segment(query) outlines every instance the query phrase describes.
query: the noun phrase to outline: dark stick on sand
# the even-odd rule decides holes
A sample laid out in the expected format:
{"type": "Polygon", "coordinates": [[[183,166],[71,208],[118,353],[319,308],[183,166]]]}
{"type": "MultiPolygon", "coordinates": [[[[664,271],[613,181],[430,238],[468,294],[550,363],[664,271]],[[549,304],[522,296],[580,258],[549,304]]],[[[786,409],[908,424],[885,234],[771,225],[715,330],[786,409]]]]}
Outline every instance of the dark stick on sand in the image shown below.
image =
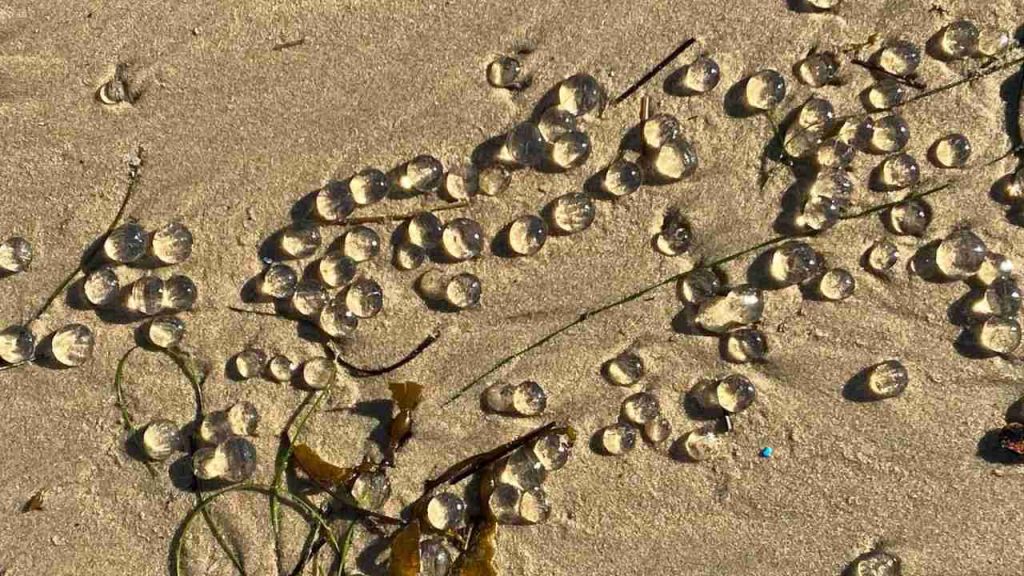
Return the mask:
{"type": "Polygon", "coordinates": [[[677,57],[694,43],[695,39],[689,38],[676,47],[669,55],[653,67],[643,76],[612,101],[612,105],[617,105],[626,99],[648,82],[664,68],[668,65],[677,57]]]}

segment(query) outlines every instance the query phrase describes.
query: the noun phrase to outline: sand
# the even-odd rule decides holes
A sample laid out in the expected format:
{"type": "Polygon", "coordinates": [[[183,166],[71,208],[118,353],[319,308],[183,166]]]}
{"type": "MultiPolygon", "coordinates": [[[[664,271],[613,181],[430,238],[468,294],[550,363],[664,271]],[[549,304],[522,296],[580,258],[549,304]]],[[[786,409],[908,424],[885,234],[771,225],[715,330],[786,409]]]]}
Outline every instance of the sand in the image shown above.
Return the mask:
{"type": "MultiPolygon", "coordinates": [[[[673,319],[681,308],[671,285],[584,322],[497,372],[492,378],[539,380],[551,396],[542,418],[514,419],[481,412],[479,387],[449,407],[443,400],[503,358],[583,313],[688,268],[690,259],[659,256],[649,244],[667,207],[680,207],[694,225],[697,255],[715,258],[769,238],[790,173],[777,168],[762,191],[758,186],[759,153],[770,129],[763,118],[734,118],[723,112],[722,96],[736,81],[763,67],[779,68],[791,82],[787,109],[813,91],[795,82],[791,67],[810,49],[903,35],[921,44],[956,16],[1013,29],[1024,19],[1019,2],[848,0],[837,15],[799,13],[780,0],[576,2],[257,2],[243,4],[194,2],[10,2],[0,7],[1,236],[21,234],[34,244],[37,256],[30,272],[0,280],[0,322],[19,323],[39,306],[109,222],[128,184],[126,158],[141,148],[145,164],[126,216],[152,228],[176,219],[189,225],[197,240],[192,259],[173,269],[197,280],[201,300],[188,321],[187,347],[211,368],[205,399],[212,410],[246,398],[262,412],[257,480],[270,481],[278,433],[306,394],[287,385],[227,378],[227,360],[249,343],[304,359],[321,351],[285,320],[234,313],[243,285],[259,272],[258,245],[288,221],[290,206],[331,178],[368,166],[392,167],[422,152],[462,162],[476,146],[526,117],[542,94],[567,74],[588,70],[617,95],[688,36],[699,39],[666,73],[707,50],[722,64],[723,84],[707,98],[668,98],[659,77],[589,127],[595,147],[586,167],[564,174],[518,173],[506,196],[482,199],[458,213],[478,219],[490,233],[581,184],[612,158],[621,135],[636,122],[640,95],[681,118],[701,157],[701,170],[690,180],[599,203],[597,221],[587,232],[552,239],[537,256],[514,260],[494,255],[446,268],[476,272],[486,286],[482,308],[453,315],[429,310],[411,289],[418,272],[398,272],[382,257],[364,268],[385,287],[386,311],[362,325],[343,353],[353,364],[378,365],[397,359],[434,330],[441,339],[423,355],[389,376],[358,381],[359,411],[323,412],[311,419],[307,441],[334,463],[355,463],[379,436],[387,382],[410,380],[427,386],[416,435],[399,456],[391,513],[418,497],[422,482],[456,460],[513,438],[548,420],[570,421],[582,437],[568,466],[547,481],[554,514],[543,526],[501,528],[497,554],[500,574],[839,574],[851,559],[879,544],[903,559],[906,574],[1010,575],[1024,562],[1017,468],[982,458],[978,444],[1022,393],[1020,364],[998,358],[968,359],[952,345],[960,329],[947,320],[947,307],[967,290],[962,283],[930,283],[905,271],[906,258],[959,223],[970,223],[995,251],[1024,263],[1024,233],[989,196],[991,184],[1014,167],[1013,158],[970,171],[953,188],[932,197],[935,219],[925,239],[897,238],[903,262],[890,283],[869,275],[856,264],[863,251],[886,232],[876,217],[847,222],[813,242],[832,263],[854,271],[856,294],[841,304],[801,300],[795,289],[771,292],[764,326],[771,342],[770,363],[739,367],[720,360],[717,339],[674,332],[673,319]],[[633,345],[648,364],[648,377],[678,435],[696,426],[680,407],[679,396],[698,379],[739,371],[757,383],[760,399],[737,420],[723,457],[708,463],[682,463],[647,445],[619,459],[589,449],[591,434],[615,420],[625,391],[601,380],[600,364],[633,345]],[[901,358],[912,380],[903,397],[874,404],[844,399],[843,385],[863,367],[887,358],[901,358]],[[529,45],[533,87],[514,95],[487,87],[483,70],[494,54],[529,45]],[[143,93],[132,106],[104,107],[93,96],[121,62],[143,93]],[[757,457],[763,446],[775,448],[770,461],[757,457]]],[[[0,374],[2,462],[0,469],[0,572],[7,575],[168,574],[171,537],[195,500],[179,487],[184,461],[157,465],[155,477],[127,454],[112,382],[117,361],[133,344],[136,324],[112,321],[61,297],[34,326],[43,335],[69,322],[85,322],[98,334],[95,359],[79,369],[24,368],[0,374]],[[21,514],[22,504],[42,488],[45,509],[21,514]]],[[[1009,70],[917,103],[905,111],[926,179],[949,178],[923,159],[930,144],[950,130],[968,133],[979,161],[996,158],[1009,147],[1003,97],[1015,85],[1009,70]]],[[[139,423],[162,416],[185,424],[194,411],[188,384],[165,356],[138,352],[127,365],[128,407],[139,423]]],[[[236,494],[214,505],[214,514],[252,574],[276,574],[265,497],[236,494]]],[[[186,564],[191,574],[234,573],[199,524],[186,540],[186,564]]],[[[871,76],[847,65],[848,85],[819,91],[851,113],[871,76]]],[[[921,73],[932,87],[955,80],[963,68],[927,58],[921,73]]],[[[866,190],[865,177],[879,157],[859,157],[857,202],[867,205],[896,198],[866,190]]],[[[291,512],[285,522],[287,565],[294,563],[304,531],[291,512]]],[[[356,537],[359,570],[380,575],[369,535],[356,537]]],[[[368,214],[403,212],[439,201],[429,198],[381,203],[368,214]]],[[[753,255],[725,267],[739,281],[753,255]]],[[[394,225],[376,227],[387,238],[394,225]]]]}

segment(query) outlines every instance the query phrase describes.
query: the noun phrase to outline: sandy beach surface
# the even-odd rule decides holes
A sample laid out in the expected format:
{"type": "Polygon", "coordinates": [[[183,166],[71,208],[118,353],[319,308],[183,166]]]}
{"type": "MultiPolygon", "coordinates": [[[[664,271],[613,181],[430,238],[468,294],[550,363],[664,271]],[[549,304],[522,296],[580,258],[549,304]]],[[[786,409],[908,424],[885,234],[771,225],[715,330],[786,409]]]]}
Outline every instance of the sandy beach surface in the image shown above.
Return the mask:
{"type": "MultiPolygon", "coordinates": [[[[435,332],[440,339],[418,358],[384,377],[353,380],[309,421],[306,441],[333,463],[355,464],[379,441],[389,415],[387,382],[415,380],[426,387],[415,436],[397,457],[389,514],[418,498],[423,482],[461,458],[496,446],[551,420],[570,422],[581,434],[570,462],[545,483],[554,510],[544,525],[499,528],[497,566],[505,575],[839,575],[856,556],[879,546],[901,557],[906,575],[1010,576],[1024,564],[1019,468],[999,461],[985,444],[1024,389],[1017,360],[969,357],[953,345],[961,329],[948,320],[949,306],[968,290],[963,282],[929,282],[907,271],[916,250],[966,222],[995,250],[1024,265],[1024,232],[990,196],[992,184],[1016,167],[1013,156],[983,167],[1010,148],[1006,100],[1016,93],[1018,66],[921,100],[903,110],[913,135],[907,150],[921,160],[923,182],[956,183],[929,198],[935,214],[925,238],[894,237],[902,257],[890,281],[868,274],[858,263],[864,251],[887,232],[878,216],[845,221],[810,243],[857,279],[856,293],[839,304],[802,299],[798,288],[770,291],[763,326],[772,346],[767,364],[735,365],[722,361],[717,338],[681,333],[675,320],[682,307],[671,284],[587,320],[500,369],[449,406],[444,401],[497,362],[585,313],[689,268],[697,258],[714,259],[769,239],[792,173],[776,164],[762,190],[760,153],[772,130],[763,116],[739,118],[722,108],[728,88],[760,68],[778,69],[789,81],[786,111],[816,92],[830,99],[841,114],[861,111],[860,94],[874,82],[867,71],[845,63],[846,85],[813,89],[797,81],[792,68],[813,47],[835,49],[900,37],[922,44],[957,17],[1013,31],[1024,22],[1024,5],[1014,0],[847,0],[834,14],[793,11],[784,0],[671,1],[465,1],[37,2],[17,0],[0,5],[0,236],[20,235],[32,241],[37,255],[29,272],[0,279],[0,325],[21,323],[38,308],[111,221],[129,183],[128,158],[141,150],[142,167],[125,216],[151,229],[173,220],[185,223],[196,237],[190,260],[155,274],[187,273],[200,287],[184,346],[211,369],[204,396],[209,410],[247,399],[261,412],[257,481],[270,482],[279,433],[307,393],[285,384],[230,378],[229,359],[248,344],[301,359],[323,353],[292,321],[233,312],[227,306],[271,309],[241,301],[241,288],[260,273],[259,246],[289,221],[292,205],[330,180],[372,165],[388,170],[425,152],[451,165],[467,162],[474,148],[528,117],[543,94],[571,73],[590,72],[617,96],[687,37],[698,40],[659,76],[587,126],[594,148],[585,166],[559,175],[518,170],[507,193],[446,213],[476,218],[491,237],[512,220],[575,190],[614,158],[622,135],[637,122],[641,96],[680,119],[702,162],[694,177],[611,201],[599,198],[594,226],[578,234],[554,237],[532,258],[495,255],[442,268],[478,274],[484,285],[483,306],[456,314],[431,310],[412,289],[420,271],[398,271],[389,260],[396,223],[372,225],[386,241],[384,254],[360,268],[383,285],[386,306],[342,348],[345,359],[360,366],[387,365],[435,332]],[[759,400],[736,420],[721,457],[704,463],[682,462],[647,444],[620,458],[591,450],[592,434],[616,420],[627,389],[611,386],[601,377],[601,363],[632,346],[648,366],[642,384],[656,393],[677,437],[700,424],[685,413],[679,397],[699,379],[740,372],[758,385],[759,400]],[[482,412],[479,392],[495,379],[540,381],[550,396],[544,416],[519,419],[482,412]],[[903,360],[912,381],[900,398],[864,403],[844,398],[844,384],[865,367],[891,357],[903,360]],[[664,77],[704,52],[720,62],[723,82],[707,96],[683,98],[665,94],[664,77]],[[669,259],[651,248],[667,208],[681,208],[695,229],[693,254],[669,259]],[[524,47],[533,85],[518,94],[488,86],[484,70],[493,57],[524,47]],[[975,147],[970,171],[939,170],[926,157],[931,144],[949,132],[964,132],[975,147]],[[94,96],[121,63],[139,93],[134,103],[105,107],[94,96]]],[[[0,575],[168,575],[173,536],[196,500],[180,486],[186,459],[155,464],[155,476],[128,454],[113,385],[116,363],[134,344],[138,325],[85,308],[72,297],[61,296],[32,326],[41,336],[73,321],[91,326],[97,339],[94,359],[76,370],[29,366],[0,373],[0,575]],[[43,510],[23,513],[22,505],[42,489],[43,510]]],[[[127,406],[138,424],[160,417],[187,424],[195,410],[189,384],[166,356],[140,351],[126,365],[127,406]]],[[[278,574],[265,496],[238,493],[213,504],[212,513],[252,575],[278,574]]],[[[228,575],[236,572],[198,521],[185,537],[185,565],[189,574],[228,575]]],[[[348,569],[386,574],[379,539],[360,529],[348,569]]],[[[856,206],[867,207],[900,197],[867,189],[868,174],[882,157],[860,154],[854,164],[856,206]]],[[[919,73],[931,88],[954,81],[974,65],[925,58],[919,73]]],[[[306,529],[296,513],[287,511],[284,524],[286,567],[295,564],[306,529]]],[[[432,195],[375,204],[361,215],[395,214],[442,204],[432,195]]],[[[741,283],[756,252],[723,267],[731,280],[741,283]]],[[[325,246],[342,231],[327,227],[325,246]]]]}

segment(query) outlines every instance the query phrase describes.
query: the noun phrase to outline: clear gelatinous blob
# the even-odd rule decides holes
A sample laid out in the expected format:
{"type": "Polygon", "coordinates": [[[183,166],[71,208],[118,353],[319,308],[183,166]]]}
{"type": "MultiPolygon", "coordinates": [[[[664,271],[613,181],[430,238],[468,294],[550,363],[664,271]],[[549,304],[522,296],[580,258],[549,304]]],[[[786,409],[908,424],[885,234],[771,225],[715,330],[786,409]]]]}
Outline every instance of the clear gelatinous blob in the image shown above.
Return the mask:
{"type": "Polygon", "coordinates": [[[232,433],[226,411],[222,411],[208,412],[204,415],[197,430],[197,436],[203,443],[213,445],[219,444],[232,435],[232,433]]]}
{"type": "Polygon", "coordinates": [[[685,456],[695,461],[702,461],[711,459],[718,455],[722,449],[722,443],[720,438],[712,429],[701,428],[689,432],[683,437],[681,447],[685,456]]]}
{"type": "Polygon", "coordinates": [[[377,510],[383,507],[391,495],[391,482],[384,471],[369,471],[360,473],[353,481],[350,492],[354,500],[361,506],[373,510],[377,510]]]}
{"type": "Polygon", "coordinates": [[[434,214],[429,212],[421,212],[409,219],[406,232],[408,240],[411,244],[427,250],[432,249],[438,245],[441,241],[443,232],[443,225],[439,218],[434,214]]]}
{"type": "Polygon", "coordinates": [[[378,314],[383,307],[383,290],[377,282],[368,278],[363,278],[356,281],[349,286],[345,294],[345,306],[356,316],[361,319],[370,318],[378,314]]]}
{"type": "Polygon", "coordinates": [[[525,490],[541,485],[548,476],[548,472],[532,450],[527,447],[515,449],[499,466],[498,473],[499,482],[510,484],[525,490]]]}
{"type": "Polygon", "coordinates": [[[161,317],[151,320],[147,326],[146,334],[149,341],[152,345],[162,349],[170,349],[176,347],[183,338],[186,328],[184,320],[174,317],[161,317]]]}
{"type": "Polygon", "coordinates": [[[339,287],[346,286],[354,280],[357,270],[357,265],[355,261],[341,253],[341,251],[336,250],[326,253],[318,264],[318,271],[320,279],[327,285],[331,287],[339,287]]]}
{"type": "Polygon", "coordinates": [[[890,109],[899,105],[905,102],[909,95],[907,87],[903,84],[893,79],[883,79],[867,90],[867,98],[868,103],[872,109],[877,111],[890,109]]]}
{"type": "Polygon", "coordinates": [[[373,168],[367,168],[352,176],[348,183],[348,189],[352,199],[356,205],[370,205],[376,203],[385,198],[389,188],[386,175],[380,170],[373,168]]]}
{"type": "Polygon", "coordinates": [[[860,557],[852,563],[849,570],[850,576],[900,576],[901,572],[901,563],[898,558],[888,553],[881,551],[873,551],[860,557]]]}
{"type": "Polygon", "coordinates": [[[648,392],[640,392],[631,395],[624,399],[621,408],[622,416],[628,421],[634,424],[642,425],[656,418],[661,414],[659,401],[656,396],[648,392]]]}
{"type": "Polygon", "coordinates": [[[247,401],[242,401],[232,405],[225,412],[229,429],[232,435],[247,436],[251,436],[255,435],[260,419],[259,413],[253,404],[247,401]]]}
{"type": "Polygon", "coordinates": [[[879,168],[879,177],[882,185],[891,190],[903,189],[916,185],[920,179],[920,166],[914,157],[906,153],[899,153],[887,157],[882,162],[879,168]]]}
{"type": "Polygon", "coordinates": [[[1019,347],[1021,339],[1021,328],[1017,318],[1005,318],[997,316],[992,316],[977,324],[973,329],[975,342],[982,350],[997,354],[1011,354],[1019,347]]]}
{"type": "Polygon", "coordinates": [[[729,360],[740,363],[759,362],[764,360],[768,352],[768,345],[766,336],[761,330],[754,328],[742,328],[729,332],[726,337],[725,353],[729,360]]]}
{"type": "Polygon", "coordinates": [[[551,224],[560,231],[567,234],[576,233],[586,229],[592,224],[596,215],[596,206],[588,195],[581,193],[569,193],[555,199],[551,205],[551,224]]]}
{"type": "Polygon", "coordinates": [[[23,238],[19,237],[11,237],[0,243],[0,270],[12,273],[19,273],[27,270],[32,261],[33,251],[31,244],[23,238]]]}
{"type": "Polygon", "coordinates": [[[716,333],[725,333],[734,328],[751,324],[760,320],[764,309],[764,301],[762,293],[759,289],[749,285],[741,285],[733,288],[724,295],[715,297],[704,302],[700,307],[695,319],[697,324],[705,330],[716,333]]]}
{"type": "Polygon", "coordinates": [[[141,449],[148,459],[155,461],[164,461],[174,453],[182,449],[184,445],[178,425],[168,420],[159,419],[153,421],[146,425],[140,438],[141,449]]]}
{"type": "Polygon", "coordinates": [[[163,309],[164,297],[164,283],[161,279],[154,276],[144,276],[132,284],[129,302],[131,309],[143,315],[156,315],[163,309]]]}
{"type": "Polygon", "coordinates": [[[137,261],[145,255],[147,242],[145,230],[139,225],[135,223],[126,223],[114,229],[106,238],[103,245],[106,257],[116,263],[129,263],[137,261]]]}
{"type": "Polygon", "coordinates": [[[405,165],[402,175],[398,179],[399,185],[403,190],[423,193],[433,191],[440,186],[444,173],[444,168],[439,159],[429,155],[418,155],[405,165]]]}
{"type": "Polygon", "coordinates": [[[345,234],[343,241],[343,253],[357,263],[366,261],[375,257],[380,253],[381,247],[381,241],[379,235],[371,227],[360,225],[349,229],[345,234]]]}
{"type": "Polygon", "coordinates": [[[494,197],[503,194],[508,188],[512,180],[512,174],[506,167],[498,165],[493,165],[485,168],[479,173],[479,192],[484,195],[494,197]]]}
{"type": "Polygon", "coordinates": [[[558,99],[559,107],[576,116],[582,116],[599,109],[603,106],[604,94],[603,89],[594,77],[588,74],[577,74],[562,81],[558,89],[558,99]]]}
{"type": "Polygon", "coordinates": [[[983,240],[977,235],[967,228],[961,228],[954,231],[941,241],[936,250],[935,262],[939,270],[947,277],[953,279],[961,279],[975,274],[980,268],[985,259],[987,252],[987,248],[983,240]]]}
{"type": "Polygon", "coordinates": [[[452,553],[450,552],[443,539],[439,538],[426,538],[421,541],[419,545],[420,568],[419,576],[448,576],[451,570],[453,563],[452,553]]]}
{"type": "Polygon", "coordinates": [[[986,314],[1010,318],[1016,317],[1021,307],[1022,293],[1015,279],[1004,277],[995,280],[987,287],[980,302],[981,311],[986,314]]]}
{"type": "Polygon", "coordinates": [[[547,394],[543,388],[539,383],[532,381],[523,381],[515,386],[512,393],[511,406],[515,413],[521,416],[533,416],[541,414],[545,409],[547,405],[547,394]]]}
{"type": "Polygon", "coordinates": [[[796,120],[798,125],[804,127],[818,126],[827,128],[835,120],[835,113],[834,106],[826,99],[815,96],[807,100],[801,107],[796,120]]]}
{"type": "Polygon", "coordinates": [[[600,445],[604,451],[611,455],[621,455],[630,452],[635,448],[637,440],[637,431],[634,426],[624,423],[616,423],[603,428],[599,433],[599,441],[600,445]]]}
{"type": "Polygon", "coordinates": [[[277,354],[270,358],[266,368],[267,377],[277,382],[291,382],[297,367],[295,362],[291,360],[288,356],[281,354],[277,354]]]}
{"type": "Polygon", "coordinates": [[[632,193],[639,189],[643,181],[643,175],[639,165],[623,158],[618,158],[607,167],[602,178],[602,189],[612,196],[621,197],[632,193]]]}
{"type": "Polygon", "coordinates": [[[36,339],[34,335],[27,327],[19,325],[12,325],[0,332],[0,360],[10,364],[16,364],[30,360],[34,357],[36,348],[36,339]]]}
{"type": "Polygon", "coordinates": [[[644,424],[641,429],[643,437],[649,442],[653,444],[660,444],[664,442],[671,436],[673,428],[669,420],[662,416],[658,416],[644,424]]]}
{"type": "Polygon", "coordinates": [[[848,172],[844,170],[825,170],[818,173],[808,192],[809,197],[827,197],[835,200],[842,208],[850,203],[853,195],[854,183],[848,172]]]}
{"type": "Polygon", "coordinates": [[[801,80],[806,84],[813,87],[820,87],[830,83],[836,79],[840,67],[838,59],[834,52],[825,51],[821,52],[814,52],[801,61],[797,69],[798,74],[801,80]]]}
{"type": "Polygon", "coordinates": [[[799,241],[789,241],[774,249],[772,255],[769,267],[769,272],[773,280],[784,285],[790,285],[803,283],[821,274],[825,265],[824,258],[815,249],[805,242],[799,241]]]}
{"type": "Polygon", "coordinates": [[[774,109],[779,105],[786,95],[786,81],[781,74],[773,70],[762,70],[748,78],[745,87],[745,97],[747,105],[753,109],[765,111],[774,109]]]}
{"type": "Polygon", "coordinates": [[[711,268],[702,267],[694,270],[681,277],[677,284],[677,296],[682,302],[695,305],[699,305],[718,295],[722,289],[722,282],[720,276],[711,268]]]}
{"type": "Polygon", "coordinates": [[[345,304],[345,299],[335,296],[328,301],[326,305],[319,311],[319,325],[324,332],[333,338],[338,338],[349,337],[354,333],[358,326],[358,317],[349,310],[345,304]]]}
{"type": "Polygon", "coordinates": [[[325,306],[330,296],[324,286],[319,282],[315,280],[302,280],[296,284],[294,292],[291,299],[292,306],[297,313],[306,317],[317,317],[325,306]]]}
{"type": "Polygon", "coordinates": [[[220,478],[229,482],[241,482],[247,480],[254,474],[257,464],[257,457],[256,448],[250,440],[243,437],[236,436],[228,439],[216,447],[216,451],[223,458],[224,466],[220,478]]]}
{"type": "Polygon", "coordinates": [[[889,223],[894,232],[901,235],[923,236],[931,222],[931,210],[929,205],[922,200],[914,198],[901,203],[891,208],[889,214],[889,223]]]}
{"type": "Polygon", "coordinates": [[[904,365],[899,360],[888,360],[875,365],[868,369],[865,375],[866,392],[872,397],[878,399],[891,398],[902,394],[909,382],[909,374],[904,365]]]}
{"type": "Polygon", "coordinates": [[[538,127],[543,137],[547,142],[552,143],[562,136],[569,133],[579,131],[579,123],[576,116],[569,112],[557,106],[553,106],[544,111],[538,121],[538,127]]]}
{"type": "Polygon", "coordinates": [[[482,292],[482,283],[478,277],[469,273],[460,273],[451,277],[447,282],[445,288],[445,300],[452,306],[459,309],[465,309],[477,306],[480,304],[482,292]]]}
{"type": "Polygon", "coordinates": [[[945,168],[964,168],[972,155],[972,146],[968,138],[964,134],[955,133],[946,136],[940,139],[935,143],[933,148],[936,161],[939,166],[945,168]]]}
{"type": "Polygon", "coordinates": [[[667,143],[676,139],[681,136],[682,130],[678,120],[675,116],[668,114],[662,113],[655,115],[644,121],[641,127],[641,132],[643,144],[650,149],[655,150],[661,147],[667,143]]]}
{"type": "Polygon", "coordinates": [[[331,359],[324,357],[313,357],[302,364],[302,377],[307,386],[314,389],[324,389],[330,385],[335,379],[336,375],[336,368],[335,364],[331,359]]]}
{"type": "Polygon", "coordinates": [[[672,210],[666,215],[661,229],[655,240],[655,244],[659,252],[668,256],[674,256],[682,254],[688,251],[692,243],[692,229],[686,218],[676,210],[672,210]]]}
{"type": "Polygon", "coordinates": [[[487,71],[487,80],[490,85],[497,88],[507,88],[515,86],[522,71],[522,64],[518,59],[507,56],[499,56],[492,61],[488,66],[487,71]]]}
{"type": "Polygon", "coordinates": [[[1011,35],[1005,30],[986,26],[981,29],[977,43],[977,53],[984,56],[993,57],[1003,53],[1010,45],[1012,41],[1011,35]]]}
{"type": "Polygon", "coordinates": [[[721,77],[721,71],[717,62],[707,55],[701,55],[685,68],[685,72],[681,78],[682,88],[687,92],[699,94],[707,93],[712,90],[719,84],[721,77]]]}
{"type": "Polygon", "coordinates": [[[452,492],[442,492],[433,496],[427,503],[424,514],[424,518],[430,527],[439,531],[445,531],[457,529],[464,525],[466,517],[466,503],[462,498],[452,492]]]}
{"type": "Polygon", "coordinates": [[[272,263],[264,272],[261,284],[261,291],[268,296],[277,299],[282,299],[290,297],[293,293],[298,280],[298,274],[293,268],[286,264],[282,263],[272,263]]]}
{"type": "Polygon", "coordinates": [[[715,387],[716,405],[729,414],[739,413],[747,409],[756,399],[756,388],[752,382],[744,376],[737,374],[731,374],[719,381],[715,387]]]}
{"type": "Polygon", "coordinates": [[[408,243],[402,243],[394,247],[394,251],[393,262],[394,266],[401,270],[412,270],[417,268],[425,262],[427,255],[425,249],[408,243]]]}
{"type": "Polygon", "coordinates": [[[546,493],[542,486],[537,486],[523,492],[519,504],[519,516],[523,524],[529,525],[533,525],[545,522],[550,516],[551,510],[551,506],[546,493]]]}
{"type": "Polygon", "coordinates": [[[498,483],[490,492],[486,502],[488,511],[495,521],[504,524],[517,524],[521,523],[519,515],[519,505],[522,495],[522,490],[516,486],[506,483],[498,483]]]}
{"type": "Polygon", "coordinates": [[[551,152],[551,159],[554,165],[563,170],[567,170],[582,165],[589,157],[591,149],[591,139],[585,132],[575,131],[564,134],[554,141],[551,152]]]}
{"type": "Polygon", "coordinates": [[[900,40],[888,43],[879,53],[878,62],[879,67],[892,74],[900,76],[907,76],[915,73],[922,60],[922,56],[920,48],[912,42],[900,40]]]}
{"type": "Polygon", "coordinates": [[[978,27],[972,22],[965,20],[958,20],[946,26],[941,33],[939,40],[939,45],[944,55],[950,58],[963,58],[974,55],[977,51],[980,34],[978,27]]]}
{"type": "Polygon", "coordinates": [[[185,261],[191,256],[194,241],[191,231],[185,226],[179,223],[169,223],[152,234],[151,243],[153,255],[164,264],[177,264],[185,261]]]}
{"type": "Polygon", "coordinates": [[[111,266],[103,266],[89,273],[86,277],[83,284],[83,290],[85,298],[91,305],[99,307],[107,306],[113,303],[117,300],[120,293],[120,281],[116,272],[111,266]]]}
{"type": "Polygon", "coordinates": [[[164,282],[163,297],[163,309],[178,312],[191,310],[195,304],[198,293],[196,285],[188,276],[182,275],[173,275],[164,282]]]}
{"type": "Polygon", "coordinates": [[[837,138],[829,138],[822,141],[815,153],[814,159],[819,168],[824,169],[840,169],[849,166],[852,162],[856,154],[856,150],[848,144],[837,138]]]}
{"type": "Polygon", "coordinates": [[[305,258],[313,255],[320,246],[322,239],[319,228],[311,224],[304,224],[300,223],[286,228],[282,233],[280,239],[280,246],[284,254],[294,258],[305,258]]]}
{"type": "Polygon", "coordinates": [[[909,141],[911,133],[909,126],[902,116],[893,114],[882,118],[875,121],[870,143],[874,150],[881,153],[893,153],[901,151],[909,141]]]}
{"type": "Polygon", "coordinates": [[[543,135],[536,124],[529,122],[523,122],[514,127],[507,135],[505,145],[505,151],[510,159],[521,166],[536,166],[543,161],[546,150],[546,145],[543,135]]]}
{"type": "Polygon", "coordinates": [[[814,125],[806,127],[796,124],[792,124],[786,131],[784,136],[783,145],[786,153],[795,158],[808,158],[816,154],[825,138],[826,131],[825,126],[819,125],[814,125]]]}
{"type": "Polygon", "coordinates": [[[444,175],[444,191],[448,198],[454,201],[467,201],[477,194],[479,187],[479,173],[476,167],[469,165],[462,165],[451,169],[444,175]]]}
{"type": "Polygon", "coordinates": [[[824,273],[819,280],[818,289],[819,294],[827,300],[836,301],[844,300],[854,293],[856,285],[854,277],[849,271],[841,268],[834,268],[824,273]]]}
{"type": "Polygon", "coordinates": [[[344,182],[329,182],[317,192],[314,203],[314,208],[318,217],[330,222],[337,222],[345,219],[352,213],[356,206],[351,190],[344,182]]]}
{"type": "Polygon", "coordinates": [[[547,227],[542,218],[535,215],[523,215],[513,221],[508,230],[508,240],[509,248],[518,255],[525,256],[532,255],[541,249],[547,240],[548,232],[547,227]]]}
{"type": "Polygon", "coordinates": [[[645,367],[642,358],[634,351],[628,350],[621,353],[606,363],[603,371],[606,378],[610,383],[620,386],[629,386],[634,384],[644,376],[645,372],[645,367]]]}
{"type": "Polygon", "coordinates": [[[998,279],[1010,277],[1014,270],[1014,266],[1012,261],[1004,255],[989,251],[987,252],[985,260],[979,268],[975,275],[975,279],[983,285],[988,286],[998,279]]]}
{"type": "Polygon", "coordinates": [[[223,474],[226,466],[226,462],[223,454],[214,447],[204,447],[195,451],[192,456],[192,466],[194,475],[199,479],[204,480],[210,480],[218,478],[223,474]]]}
{"type": "Polygon", "coordinates": [[[665,181],[677,181],[692,174],[698,168],[699,160],[695,147],[686,138],[679,138],[665,144],[651,154],[648,160],[650,169],[653,175],[665,181]]]}
{"type": "Polygon", "coordinates": [[[548,471],[553,471],[561,469],[567,463],[572,450],[573,442],[572,438],[568,434],[560,433],[551,433],[543,436],[535,441],[529,448],[541,466],[548,471]]]}
{"type": "Polygon", "coordinates": [[[857,150],[866,151],[870,146],[873,139],[875,128],[875,122],[873,118],[869,116],[859,118],[849,118],[843,121],[838,132],[837,139],[857,150]]]}
{"type": "Polygon", "coordinates": [[[836,224],[843,211],[843,204],[833,197],[813,195],[807,199],[802,207],[801,212],[797,220],[798,224],[808,230],[819,232],[829,229],[836,224]]]}
{"type": "Polygon", "coordinates": [[[890,239],[882,239],[875,242],[869,249],[866,260],[868,266],[873,272],[884,273],[892,269],[897,262],[899,257],[899,252],[897,246],[890,239]]]}
{"type": "Polygon", "coordinates": [[[442,247],[447,254],[456,260],[463,261],[471,259],[481,255],[485,247],[485,238],[483,229],[480,224],[473,220],[466,218],[457,218],[450,221],[445,225],[442,235],[442,247]]]}
{"type": "Polygon", "coordinates": [[[234,359],[235,367],[237,373],[243,379],[253,378],[259,376],[263,371],[267,358],[266,354],[261,350],[253,348],[247,348],[236,355],[234,359]]]}

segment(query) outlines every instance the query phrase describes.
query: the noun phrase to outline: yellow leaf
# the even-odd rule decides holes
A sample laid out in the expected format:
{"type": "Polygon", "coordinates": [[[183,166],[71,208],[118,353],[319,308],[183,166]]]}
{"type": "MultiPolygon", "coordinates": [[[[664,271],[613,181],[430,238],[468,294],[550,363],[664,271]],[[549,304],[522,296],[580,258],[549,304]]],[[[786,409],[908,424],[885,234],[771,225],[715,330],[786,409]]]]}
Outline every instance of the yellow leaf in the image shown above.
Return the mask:
{"type": "Polygon", "coordinates": [[[322,459],[312,448],[304,444],[297,444],[292,449],[293,458],[297,466],[314,481],[333,486],[348,482],[356,472],[351,468],[342,468],[329,463],[322,459]]]}
{"type": "Polygon", "coordinates": [[[423,386],[419,384],[411,382],[406,382],[402,383],[391,383],[389,386],[393,400],[401,411],[412,411],[416,409],[422,400],[422,394],[423,386]]]}
{"type": "Polygon", "coordinates": [[[420,568],[420,551],[419,544],[421,533],[419,520],[414,520],[396,533],[391,542],[390,557],[390,576],[419,576],[420,568]]]}
{"type": "Polygon", "coordinates": [[[497,525],[493,520],[485,519],[480,522],[471,539],[469,548],[458,558],[455,567],[455,576],[497,576],[494,561],[496,550],[496,535],[497,525]]]}

